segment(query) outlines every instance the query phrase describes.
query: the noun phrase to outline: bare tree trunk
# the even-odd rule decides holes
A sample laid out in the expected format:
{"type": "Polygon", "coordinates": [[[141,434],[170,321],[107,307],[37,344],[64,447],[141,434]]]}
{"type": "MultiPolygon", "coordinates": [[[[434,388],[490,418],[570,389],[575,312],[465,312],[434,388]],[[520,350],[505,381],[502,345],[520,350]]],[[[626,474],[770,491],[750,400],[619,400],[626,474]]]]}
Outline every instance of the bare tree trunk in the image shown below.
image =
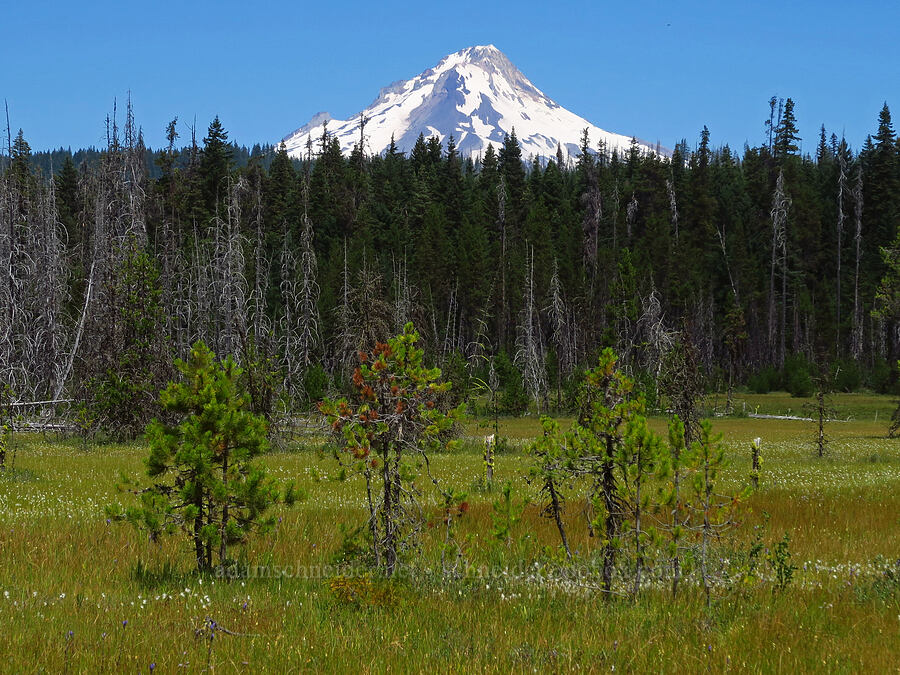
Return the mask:
{"type": "Polygon", "coordinates": [[[508,322],[507,307],[507,297],[506,268],[507,264],[506,253],[507,246],[505,213],[506,193],[505,180],[503,174],[501,174],[498,190],[498,223],[500,228],[501,248],[500,271],[501,285],[500,304],[501,302],[500,311],[498,314],[498,339],[501,346],[506,345],[506,338],[508,322]]]}
{"type": "Polygon", "coordinates": [[[701,574],[705,594],[706,606],[710,608],[711,600],[711,587],[708,569],[708,546],[712,531],[709,515],[711,503],[712,487],[709,474],[710,466],[708,455],[704,460],[703,470],[704,476],[703,506],[704,510],[702,532],[701,557],[701,574]]]}
{"type": "Polygon", "coordinates": [[[394,484],[395,478],[387,445],[385,444],[382,449],[383,469],[383,493],[382,516],[384,533],[383,542],[383,551],[385,563],[385,574],[389,577],[393,575],[396,569],[397,559],[397,550],[395,514],[395,507],[394,500],[396,493],[394,484]]]}
{"type": "Polygon", "coordinates": [[[855,235],[854,239],[855,243],[854,301],[853,318],[853,332],[851,340],[851,353],[854,359],[859,360],[862,354],[863,346],[863,320],[859,289],[859,276],[862,240],[863,180],[862,168],[860,164],[857,169],[857,179],[853,194],[855,205],[855,235]]]}
{"type": "Polygon", "coordinates": [[[524,305],[521,316],[516,343],[517,349],[515,360],[522,371],[526,388],[540,411],[542,400],[546,391],[546,371],[544,365],[544,354],[540,331],[540,323],[536,305],[534,290],[534,254],[532,246],[527,265],[524,295],[524,305]]]}
{"type": "Polygon", "coordinates": [[[774,364],[783,367],[785,354],[787,283],[787,243],[786,230],[787,216],[790,200],[785,194],[783,170],[780,170],[776,185],[771,212],[773,237],[772,242],[772,258],[770,274],[769,311],[769,330],[770,358],[774,364]],[[776,325],[775,274],[779,261],[782,275],[780,336],[776,347],[775,337],[778,332],[776,325]]]}
{"type": "Polygon", "coordinates": [[[626,207],[626,231],[627,243],[631,245],[632,231],[636,218],[639,205],[635,193],[633,193],[631,199],[626,207]]]}
{"type": "Polygon", "coordinates": [[[561,405],[561,385],[564,378],[569,376],[574,368],[574,352],[573,347],[570,343],[570,334],[568,328],[568,315],[559,277],[557,258],[554,258],[553,269],[549,287],[550,304],[545,311],[549,314],[551,329],[551,335],[550,340],[556,350],[557,358],[557,374],[556,383],[557,395],[556,400],[557,410],[561,405]]]}
{"type": "Polygon", "coordinates": [[[369,513],[369,520],[370,532],[372,540],[372,551],[374,560],[374,564],[376,568],[380,567],[381,561],[380,557],[381,549],[379,545],[379,538],[376,508],[373,500],[372,489],[372,476],[371,467],[367,462],[365,471],[367,502],[369,513]]]}
{"type": "MultiPolygon", "coordinates": [[[[222,506],[222,510],[220,528],[220,539],[219,564],[224,566],[227,558],[227,541],[226,537],[229,515],[227,497],[222,506]]],[[[222,469],[222,479],[224,485],[228,486],[228,450],[227,447],[224,451],[222,469]]],[[[230,494],[230,490],[226,490],[226,494],[230,494]]]]}
{"type": "Polygon", "coordinates": [[[551,499],[551,507],[555,523],[561,536],[561,540],[569,560],[573,558],[570,548],[561,514],[562,509],[560,499],[553,480],[550,477],[547,481],[546,486],[551,499]]]}
{"type": "Polygon", "coordinates": [[[95,263],[92,262],[86,291],[84,304],[73,345],[70,351],[68,360],[63,374],[58,383],[54,399],[59,399],[65,386],[67,380],[72,368],[75,357],[77,353],[84,327],[85,321],[87,315],[93,287],[95,263]]]}
{"type": "Polygon", "coordinates": [[[605,534],[605,541],[603,555],[601,587],[609,598],[612,590],[612,580],[615,564],[616,550],[613,542],[619,534],[619,523],[620,519],[619,504],[616,494],[616,483],[614,473],[614,450],[612,438],[606,438],[606,454],[603,461],[601,480],[601,485],[606,513],[605,534]]]}
{"type": "MultiPolygon", "coordinates": [[[[666,182],[670,205],[671,218],[672,228],[674,236],[676,249],[678,247],[679,241],[678,212],[677,208],[676,197],[673,180],[670,177],[666,182]]],[[[723,244],[723,253],[724,251],[724,242],[723,244]]]]}
{"type": "MultiPolygon", "coordinates": [[[[679,512],[681,507],[680,496],[681,469],[680,464],[680,451],[674,458],[673,482],[674,492],[673,529],[681,526],[679,512]]],[[[681,577],[681,561],[678,546],[678,542],[676,538],[672,562],[673,564],[673,577],[672,592],[673,598],[677,596],[678,588],[681,577]]]]}
{"type": "Polygon", "coordinates": [[[635,573],[633,589],[633,595],[636,599],[639,592],[644,562],[643,557],[643,543],[641,539],[641,518],[642,514],[641,499],[641,460],[640,455],[642,447],[638,449],[637,465],[638,469],[635,484],[635,502],[634,506],[635,524],[635,573]]]}
{"type": "Polygon", "coordinates": [[[846,170],[846,164],[843,153],[839,151],[838,156],[839,169],[838,190],[838,212],[836,232],[837,237],[836,276],[836,354],[839,358],[842,354],[841,325],[841,273],[842,251],[842,239],[844,224],[844,196],[847,181],[846,170]]]}

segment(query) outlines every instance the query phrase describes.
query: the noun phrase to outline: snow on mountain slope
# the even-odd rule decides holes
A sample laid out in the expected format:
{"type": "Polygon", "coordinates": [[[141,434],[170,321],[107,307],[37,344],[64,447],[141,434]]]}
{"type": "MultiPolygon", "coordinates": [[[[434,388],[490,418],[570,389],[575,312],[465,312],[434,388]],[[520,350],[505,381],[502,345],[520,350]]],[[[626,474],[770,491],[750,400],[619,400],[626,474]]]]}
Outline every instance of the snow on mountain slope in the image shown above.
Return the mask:
{"type": "MultiPolygon", "coordinates": [[[[399,151],[410,152],[421,133],[426,137],[437,136],[445,145],[451,134],[462,156],[478,156],[492,143],[497,150],[514,128],[522,150],[523,158],[555,156],[558,145],[565,156],[577,156],[583,130],[587,127],[592,149],[603,140],[609,149],[626,150],[631,142],[631,137],[607,132],[555,103],[538,89],[493,45],[466,48],[446,57],[436,66],[409,80],[397,82],[381,90],[379,96],[368,108],[347,120],[334,120],[326,113],[318,113],[305,125],[283,139],[290,156],[304,157],[311,137],[315,153],[326,123],[328,133],[337,137],[344,153],[348,154],[360,139],[360,118],[367,120],[365,128],[365,150],[367,154],[380,154],[389,147],[392,135],[399,151]]],[[[642,150],[652,152],[657,150],[646,143],[641,143],[642,150]]]]}

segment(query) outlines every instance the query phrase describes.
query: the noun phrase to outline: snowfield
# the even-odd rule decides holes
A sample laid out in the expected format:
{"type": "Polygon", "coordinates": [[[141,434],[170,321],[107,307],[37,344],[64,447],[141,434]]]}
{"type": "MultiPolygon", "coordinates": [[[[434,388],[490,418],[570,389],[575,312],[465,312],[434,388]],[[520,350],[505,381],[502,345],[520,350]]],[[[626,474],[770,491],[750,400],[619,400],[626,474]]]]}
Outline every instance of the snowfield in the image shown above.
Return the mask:
{"type": "MultiPolygon", "coordinates": [[[[631,145],[631,137],[605,131],[557,104],[531,83],[502,52],[492,45],[470,47],[445,57],[434,67],[409,80],[397,82],[383,89],[371,106],[347,120],[332,119],[328,113],[319,113],[307,124],[283,139],[289,154],[295,157],[305,157],[309,139],[315,152],[325,130],[339,140],[343,154],[349,154],[360,139],[360,121],[365,120],[365,150],[367,154],[382,154],[390,145],[392,136],[400,152],[410,152],[420,134],[438,137],[445,146],[450,135],[454,137],[459,153],[468,157],[479,157],[491,143],[497,149],[514,129],[525,159],[555,157],[558,146],[567,159],[578,155],[583,129],[588,130],[591,147],[595,150],[602,140],[610,150],[624,151],[631,145]]],[[[640,142],[641,152],[663,152],[645,143],[640,142]]]]}

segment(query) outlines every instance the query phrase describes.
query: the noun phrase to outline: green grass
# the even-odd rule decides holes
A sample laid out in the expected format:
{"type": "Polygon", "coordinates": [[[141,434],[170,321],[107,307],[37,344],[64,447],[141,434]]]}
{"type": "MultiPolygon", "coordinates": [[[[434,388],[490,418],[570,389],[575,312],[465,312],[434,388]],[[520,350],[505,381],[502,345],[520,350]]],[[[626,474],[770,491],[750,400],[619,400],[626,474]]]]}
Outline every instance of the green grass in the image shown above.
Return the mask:
{"type": "MultiPolygon", "coordinates": [[[[795,581],[780,594],[767,579],[716,587],[710,610],[694,585],[673,602],[663,587],[651,587],[636,600],[605,601],[593,588],[595,581],[563,576],[556,561],[557,533],[535,504],[528,506],[509,546],[491,540],[491,502],[498,496],[479,487],[482,465],[480,439],[487,432],[473,424],[460,451],[434,457],[433,469],[442,482],[469,490],[470,510],[458,523],[472,572],[462,579],[444,583],[438,574],[440,527],[425,529],[416,577],[371,585],[360,604],[340,599],[330,588],[333,558],[342,541],[338,523],[357,524],[363,513],[362,485],[357,479],[339,480],[336,462],[312,449],[272,454],[265,459],[275,477],[296,480],[311,496],[294,509],[278,508],[280,521],[271,537],[254,539],[244,551],[247,561],[292,570],[283,577],[230,581],[191,574],[191,553],[185,542],[171,538],[158,547],[129,527],[106,523],[104,505],[130,499],[114,487],[121,473],[139,479],[146,448],[139,444],[82,448],[80,443],[18,436],[16,467],[0,475],[0,650],[4,671],[126,671],[187,672],[400,671],[483,672],[583,670],[641,672],[897,672],[900,637],[900,582],[883,576],[884,565],[900,556],[900,440],[886,440],[884,419],[893,406],[887,397],[838,397],[854,410],[854,421],[829,424],[831,447],[826,459],[815,458],[809,422],[733,418],[717,419],[715,428],[724,433],[731,465],[718,486],[725,492],[746,483],[751,438],[762,437],[764,462],[760,490],[749,499],[741,527],[720,542],[718,554],[739,556],[759,531],[769,546],[789,532],[795,581]],[[228,630],[209,639],[209,619],[228,630]]],[[[497,481],[511,480],[518,498],[535,495],[524,479],[528,463],[522,444],[539,431],[536,418],[501,419],[501,434],[517,440],[511,452],[497,456],[497,481]]],[[[581,525],[579,504],[572,502],[567,515],[573,547],[585,561],[598,546],[581,525]]],[[[776,394],[752,399],[768,411],[783,413],[789,397],[776,394]]],[[[437,495],[423,486],[423,499],[432,524],[439,518],[437,495]]],[[[666,421],[659,417],[652,424],[661,432],[666,421]]]]}
{"type": "MultiPolygon", "coordinates": [[[[896,398],[881,395],[860,393],[838,393],[831,396],[831,406],[834,410],[836,419],[879,422],[883,425],[889,425],[891,415],[897,406],[896,398]]],[[[741,414],[757,413],[761,414],[810,416],[804,409],[805,404],[815,404],[815,398],[795,397],[786,392],[774,392],[769,394],[737,393],[734,398],[734,408],[736,413],[741,414]]],[[[706,403],[711,408],[724,408],[725,396],[707,397],[706,403]]]]}

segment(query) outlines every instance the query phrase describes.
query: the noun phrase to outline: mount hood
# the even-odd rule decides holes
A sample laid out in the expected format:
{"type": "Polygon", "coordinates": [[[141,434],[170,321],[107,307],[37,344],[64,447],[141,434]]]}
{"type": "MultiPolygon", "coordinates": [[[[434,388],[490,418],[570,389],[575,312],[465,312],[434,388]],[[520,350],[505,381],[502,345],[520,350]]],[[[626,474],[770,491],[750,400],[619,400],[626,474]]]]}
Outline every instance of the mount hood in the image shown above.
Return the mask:
{"type": "MultiPolygon", "coordinates": [[[[554,157],[559,146],[564,156],[577,157],[583,130],[588,129],[590,145],[594,150],[602,140],[609,151],[616,149],[621,153],[630,146],[631,137],[605,131],[557,104],[531,83],[501,51],[492,45],[467,48],[443,58],[436,66],[409,80],[396,82],[385,88],[369,107],[347,120],[335,120],[327,113],[318,113],[305,125],[283,139],[289,155],[304,158],[311,138],[313,153],[317,152],[324,130],[338,139],[343,153],[348,154],[360,141],[360,121],[364,120],[364,149],[367,154],[381,154],[389,147],[392,137],[399,151],[409,153],[421,133],[426,138],[436,135],[445,146],[451,134],[462,157],[480,156],[491,143],[497,149],[514,129],[525,159],[554,157]]],[[[642,152],[665,152],[658,147],[639,141],[642,152]]]]}

